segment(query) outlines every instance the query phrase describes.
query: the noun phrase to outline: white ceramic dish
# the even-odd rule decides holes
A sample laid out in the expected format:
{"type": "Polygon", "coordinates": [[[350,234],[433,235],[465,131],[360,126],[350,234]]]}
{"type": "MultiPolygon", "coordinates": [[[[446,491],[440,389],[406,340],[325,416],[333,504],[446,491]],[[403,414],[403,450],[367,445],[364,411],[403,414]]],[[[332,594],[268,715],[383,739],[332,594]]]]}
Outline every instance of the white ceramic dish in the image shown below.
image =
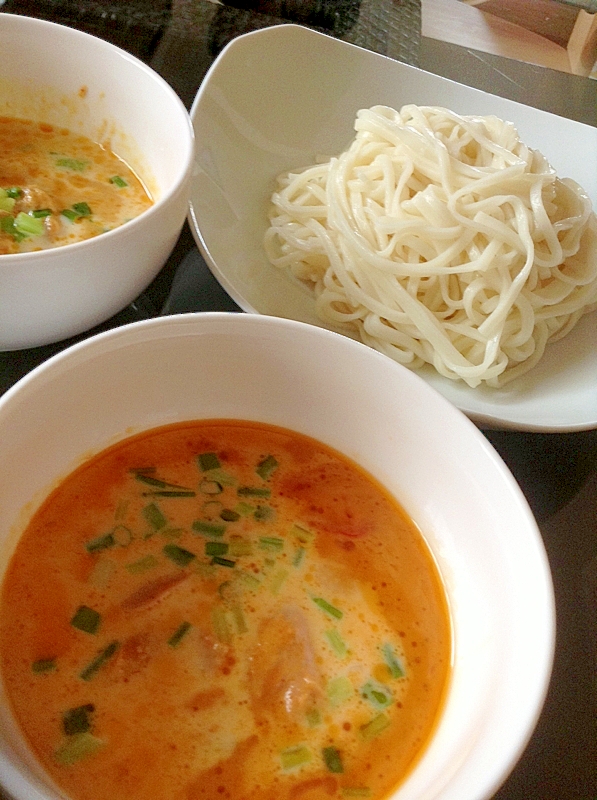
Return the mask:
{"type": "MultiPolygon", "coordinates": [[[[204,79],[191,110],[198,144],[196,168],[192,183],[190,221],[196,241],[218,281],[245,311],[280,316],[320,325],[309,293],[268,263],[261,244],[266,227],[266,210],[276,175],[289,168],[307,165],[340,153],[354,137],[353,122],[358,109],[381,103],[397,108],[406,103],[441,105],[465,114],[493,114],[515,122],[525,143],[544,152],[560,175],[574,178],[590,193],[597,208],[597,129],[481,92],[299,26],[281,26],[250,33],[233,40],[220,55],[204,79]]],[[[597,427],[597,312],[586,316],[570,336],[550,346],[537,368],[503,390],[472,389],[443,378],[429,368],[421,373],[429,383],[479,424],[492,427],[542,431],[571,431],[597,427]]]]}
{"type": "Polygon", "coordinates": [[[137,171],[156,199],[152,208],[119,228],[89,240],[40,252],[0,256],[0,351],[37,346],[78,334],[109,318],[135,299],[159,272],[173,247],[186,216],[194,147],[193,130],[185,107],[170,86],[154,71],[129,54],[107,42],[73,29],[41,20],[2,13],[0,17],[0,116],[11,116],[51,123],[108,144],[137,171]]]}
{"type": "MultiPolygon", "coordinates": [[[[359,343],[312,325],[265,316],[215,313],[165,317],[115,329],[75,345],[42,364],[0,398],[0,577],[25,522],[55,481],[92,454],[123,437],[154,426],[195,418],[241,418],[284,426],[319,439],[357,461],[391,491],[420,526],[436,558],[446,586],[454,624],[454,661],[452,681],[442,722],[422,760],[391,800],[485,800],[491,797],[517,761],[537,720],[550,675],[554,640],[554,610],[551,580],[542,540],[526,501],[502,460],[470,421],[415,374],[359,343]]],[[[0,782],[16,800],[57,800],[58,796],[29,755],[0,696],[0,782]]]]}

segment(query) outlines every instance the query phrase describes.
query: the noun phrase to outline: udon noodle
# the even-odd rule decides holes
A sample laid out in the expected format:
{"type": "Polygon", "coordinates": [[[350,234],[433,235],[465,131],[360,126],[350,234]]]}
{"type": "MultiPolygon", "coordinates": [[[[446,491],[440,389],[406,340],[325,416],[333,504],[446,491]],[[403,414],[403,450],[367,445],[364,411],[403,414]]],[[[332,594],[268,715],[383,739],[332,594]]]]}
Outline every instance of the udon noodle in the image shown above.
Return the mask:
{"type": "Polygon", "coordinates": [[[382,105],[359,111],[355,123],[356,136],[347,151],[327,162],[282,174],[274,193],[264,245],[270,261],[312,287],[318,316],[333,326],[357,330],[362,341],[415,370],[429,363],[443,376],[475,386],[499,387],[531,369],[543,355],[546,344],[567,334],[583,314],[597,307],[597,222],[589,197],[574,180],[559,177],[542,154],[524,145],[513,125],[494,117],[461,116],[443,108],[406,105],[399,112],[382,105]]]}

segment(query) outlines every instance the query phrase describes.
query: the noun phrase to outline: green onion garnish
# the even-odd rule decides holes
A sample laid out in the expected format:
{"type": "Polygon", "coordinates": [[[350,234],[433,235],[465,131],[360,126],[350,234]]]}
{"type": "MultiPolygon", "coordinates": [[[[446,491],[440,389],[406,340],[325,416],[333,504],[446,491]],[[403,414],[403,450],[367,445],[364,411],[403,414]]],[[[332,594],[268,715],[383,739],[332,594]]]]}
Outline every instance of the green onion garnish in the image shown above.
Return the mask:
{"type": "Polygon", "coordinates": [[[382,684],[372,680],[370,680],[360,688],[361,695],[377,709],[380,710],[388,707],[392,702],[392,695],[389,689],[382,684]]]}
{"type": "Polygon", "coordinates": [[[72,158],[62,157],[56,160],[56,166],[63,167],[75,171],[84,171],[87,167],[87,162],[82,160],[72,158]]]}
{"type": "Polygon", "coordinates": [[[237,537],[231,539],[228,552],[231,557],[237,558],[243,556],[251,555],[253,551],[252,542],[248,539],[237,537]]]}
{"type": "Polygon", "coordinates": [[[90,553],[99,551],[113,547],[116,545],[116,541],[112,532],[101,536],[89,541],[85,544],[86,550],[90,553]]]}
{"type": "Polygon", "coordinates": [[[143,516],[153,530],[158,531],[166,526],[167,521],[165,516],[156,504],[152,503],[143,508],[142,511],[143,516]]]}
{"type": "Polygon", "coordinates": [[[210,564],[215,565],[223,566],[229,568],[233,568],[236,563],[234,560],[229,559],[216,555],[211,559],[210,564]]]}
{"type": "Polygon", "coordinates": [[[191,623],[185,621],[181,623],[181,624],[168,640],[168,644],[172,647],[176,647],[191,628],[191,623]]]}
{"type": "Polygon", "coordinates": [[[82,605],[77,610],[71,621],[72,626],[80,630],[93,635],[97,633],[101,622],[101,615],[96,611],[88,606],[82,605]]]}
{"type": "Polygon", "coordinates": [[[395,653],[392,647],[388,642],[381,647],[382,655],[393,679],[397,679],[405,677],[406,673],[401,663],[395,653]]]}
{"type": "Polygon", "coordinates": [[[249,504],[241,501],[235,506],[234,511],[241,516],[249,516],[254,512],[255,508],[249,504]]]}
{"type": "Polygon", "coordinates": [[[271,491],[269,488],[262,487],[242,486],[237,488],[237,494],[240,496],[266,497],[270,497],[271,491]]]}
{"type": "Polygon", "coordinates": [[[69,736],[89,731],[91,727],[90,715],[95,709],[93,704],[89,703],[68,710],[63,716],[62,724],[64,733],[69,736]]]}
{"type": "Polygon", "coordinates": [[[84,758],[92,755],[104,746],[104,742],[87,731],[72,736],[67,739],[66,743],[55,751],[54,756],[57,762],[63,766],[70,766],[84,758]]]}
{"type": "Polygon", "coordinates": [[[337,619],[342,619],[343,615],[342,611],[332,605],[324,599],[319,597],[313,597],[312,599],[314,603],[326,613],[331,616],[337,619]]]}
{"type": "Polygon", "coordinates": [[[117,175],[110,177],[109,181],[116,186],[120,188],[124,188],[128,186],[128,183],[121,177],[117,175]]]}
{"type": "Polygon", "coordinates": [[[34,218],[44,218],[48,216],[51,216],[52,212],[50,208],[43,208],[45,209],[40,209],[32,211],[31,214],[34,218]]]}
{"type": "Polygon", "coordinates": [[[38,236],[43,234],[45,229],[43,219],[37,219],[30,215],[24,212],[19,212],[15,218],[15,226],[19,232],[27,236],[38,236]]]}
{"type": "Polygon", "coordinates": [[[284,549],[284,541],[282,538],[274,537],[259,537],[259,545],[260,549],[265,550],[271,551],[280,552],[284,549]]]}
{"type": "Polygon", "coordinates": [[[281,568],[275,571],[271,578],[270,585],[269,587],[272,594],[277,595],[280,591],[283,584],[288,576],[289,572],[285,568],[281,568]]]}
{"type": "Polygon", "coordinates": [[[212,452],[207,452],[199,455],[197,458],[200,469],[204,472],[220,468],[221,465],[218,457],[216,453],[212,452]]]}
{"type": "Polygon", "coordinates": [[[322,749],[322,753],[324,761],[329,772],[339,774],[344,772],[342,760],[339,751],[334,746],[329,746],[322,749]]]}
{"type": "Polygon", "coordinates": [[[77,212],[81,217],[91,216],[92,212],[89,206],[86,202],[78,202],[72,205],[73,210],[77,212]]]}
{"type": "Polygon", "coordinates": [[[278,467],[278,462],[273,456],[269,455],[258,463],[256,470],[256,472],[263,480],[268,480],[278,467]]]}
{"type": "Polygon", "coordinates": [[[237,521],[240,517],[240,513],[232,509],[224,508],[220,513],[220,518],[225,521],[230,522],[237,521]]]}
{"type": "Polygon", "coordinates": [[[238,604],[234,604],[231,608],[231,612],[234,622],[237,633],[240,634],[246,633],[248,629],[242,608],[238,604]]]}
{"type": "Polygon", "coordinates": [[[141,574],[157,566],[159,563],[158,559],[153,554],[149,554],[133,562],[126,565],[126,569],[132,574],[141,574]]]}
{"type": "Polygon", "coordinates": [[[202,535],[213,537],[219,537],[223,536],[226,530],[226,525],[218,523],[201,520],[195,520],[192,524],[193,531],[202,535]]]}
{"type": "Polygon", "coordinates": [[[163,546],[163,553],[172,561],[177,565],[181,567],[186,567],[196,558],[195,554],[175,544],[170,543],[163,546]]]}
{"type": "Polygon", "coordinates": [[[282,768],[285,770],[291,770],[296,769],[308,763],[312,760],[312,753],[307,747],[303,745],[289,748],[282,751],[280,755],[282,768]]]}
{"type": "Polygon", "coordinates": [[[306,711],[306,720],[307,724],[311,727],[315,727],[321,724],[322,720],[321,714],[318,708],[314,708],[306,711]]]}
{"type": "Polygon", "coordinates": [[[18,199],[22,194],[22,190],[18,187],[11,187],[4,190],[9,198],[15,199],[18,199]]]}
{"type": "Polygon", "coordinates": [[[291,528],[290,533],[296,537],[301,544],[306,545],[310,543],[315,537],[315,534],[311,531],[307,529],[302,526],[295,523],[291,528]]]}
{"type": "Polygon", "coordinates": [[[325,631],[325,635],[336,656],[340,658],[345,658],[348,652],[347,646],[337,629],[330,629],[325,631]]]}
{"type": "Polygon", "coordinates": [[[272,507],[266,506],[258,505],[253,515],[256,521],[263,522],[272,521],[275,517],[275,511],[272,507]]]}
{"type": "Polygon", "coordinates": [[[54,671],[56,668],[56,660],[53,658],[42,658],[44,659],[39,659],[33,662],[32,667],[32,671],[36,674],[43,674],[54,671]]]}
{"type": "Polygon", "coordinates": [[[95,674],[106,662],[110,660],[117,651],[120,645],[118,641],[113,641],[103,650],[99,652],[95,659],[92,660],[84,669],[80,674],[80,678],[86,681],[90,680],[95,674]]]}
{"type": "Polygon", "coordinates": [[[225,643],[229,643],[231,640],[231,632],[226,617],[226,610],[218,606],[216,606],[212,609],[211,616],[214,633],[217,639],[225,643]]]}
{"type": "Polygon", "coordinates": [[[16,201],[13,197],[9,196],[7,190],[0,189],[0,211],[12,212],[16,201]]]}
{"type": "Polygon", "coordinates": [[[327,697],[333,707],[337,707],[347,701],[354,693],[354,689],[350,680],[345,676],[339,676],[329,681],[326,688],[327,697]]]}
{"type": "Polygon", "coordinates": [[[225,542],[217,541],[209,541],[205,543],[205,555],[210,556],[218,556],[227,555],[229,548],[229,544],[225,542]]]}
{"type": "Polygon", "coordinates": [[[390,719],[385,714],[381,713],[364,725],[360,726],[360,734],[365,741],[369,741],[376,737],[386,729],[391,723],[390,719]]]}
{"type": "Polygon", "coordinates": [[[202,494],[211,495],[217,495],[223,493],[223,488],[222,484],[215,480],[204,478],[199,485],[199,489],[202,494]]]}

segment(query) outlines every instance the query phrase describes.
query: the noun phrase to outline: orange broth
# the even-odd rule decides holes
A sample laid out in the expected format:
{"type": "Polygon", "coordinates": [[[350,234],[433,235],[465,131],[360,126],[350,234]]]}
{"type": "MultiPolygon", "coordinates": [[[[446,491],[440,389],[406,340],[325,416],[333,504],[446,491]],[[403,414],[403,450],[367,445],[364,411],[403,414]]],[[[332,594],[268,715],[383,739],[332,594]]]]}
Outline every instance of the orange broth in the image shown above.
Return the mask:
{"type": "Polygon", "coordinates": [[[152,205],[152,200],[139,178],[127,164],[109,149],[86,137],[49,124],[8,117],[0,118],[0,255],[43,250],[81,241],[108,231],[139,215],[152,205]]]}
{"type": "Polygon", "coordinates": [[[93,457],[63,481],[36,512],[16,548],[3,583],[0,610],[0,652],[2,675],[14,713],[31,747],[55,782],[75,800],[245,800],[281,800],[352,797],[387,798],[414,766],[437,724],[450,674],[451,629],[445,594],[436,566],[418,529],[382,486],[351,461],[317,441],[288,430],[250,422],[211,420],[165,426],[130,438],[93,457]]]}

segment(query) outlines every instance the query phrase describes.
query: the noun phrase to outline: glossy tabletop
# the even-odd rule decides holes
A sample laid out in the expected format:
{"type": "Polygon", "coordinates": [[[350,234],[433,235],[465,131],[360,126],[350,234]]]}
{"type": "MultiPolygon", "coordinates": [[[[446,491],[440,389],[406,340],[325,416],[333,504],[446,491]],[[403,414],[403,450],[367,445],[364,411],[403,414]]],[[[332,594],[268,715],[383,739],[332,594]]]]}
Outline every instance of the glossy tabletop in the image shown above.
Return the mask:
{"type": "MultiPolygon", "coordinates": [[[[290,21],[302,24],[474,87],[597,126],[597,81],[501,58],[421,37],[419,0],[238,0],[224,4],[202,0],[34,0],[0,0],[0,12],[35,16],[75,27],[109,40],[147,62],[170,83],[189,109],[208,67],[227,42],[240,33],[290,21]]],[[[597,430],[554,434],[483,430],[519,482],[538,521],[550,561],[555,589],[558,628],[554,672],[543,712],[527,748],[515,769],[494,800],[597,800],[597,430]]],[[[72,343],[101,330],[163,314],[212,310],[241,311],[213,279],[186,224],[172,255],[156,279],[136,301],[103,325],[69,341],[30,350],[0,353],[0,394],[40,362],[72,343]]]]}

